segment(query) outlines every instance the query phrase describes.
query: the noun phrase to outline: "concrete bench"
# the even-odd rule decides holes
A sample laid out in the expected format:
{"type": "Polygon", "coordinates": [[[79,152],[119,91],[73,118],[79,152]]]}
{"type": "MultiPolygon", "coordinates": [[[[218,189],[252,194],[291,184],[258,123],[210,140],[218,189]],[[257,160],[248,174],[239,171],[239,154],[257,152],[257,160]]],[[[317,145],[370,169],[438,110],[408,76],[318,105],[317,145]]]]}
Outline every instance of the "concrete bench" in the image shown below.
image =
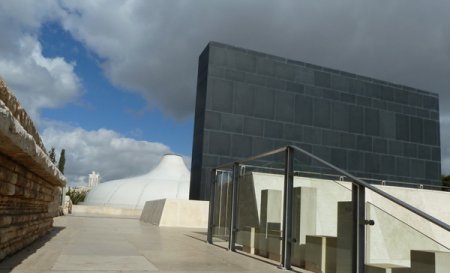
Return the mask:
{"type": "MultiPolygon", "coordinates": [[[[281,261],[281,256],[282,244],[281,235],[282,233],[280,229],[275,228],[273,229],[268,229],[267,236],[267,250],[268,258],[275,261],[281,261]]],[[[279,223],[278,225],[274,225],[279,227],[279,223]]]]}
{"type": "Polygon", "coordinates": [[[245,252],[252,254],[256,254],[256,239],[257,241],[256,234],[258,229],[254,227],[250,227],[248,226],[241,229],[237,234],[237,239],[236,243],[242,245],[242,250],[245,252]]]}
{"type": "Polygon", "coordinates": [[[393,264],[392,264],[366,264],[365,267],[365,273],[411,273],[411,268],[393,264]]]}
{"type": "Polygon", "coordinates": [[[415,250],[411,250],[411,273],[450,273],[450,252],[436,251],[415,250]]]}

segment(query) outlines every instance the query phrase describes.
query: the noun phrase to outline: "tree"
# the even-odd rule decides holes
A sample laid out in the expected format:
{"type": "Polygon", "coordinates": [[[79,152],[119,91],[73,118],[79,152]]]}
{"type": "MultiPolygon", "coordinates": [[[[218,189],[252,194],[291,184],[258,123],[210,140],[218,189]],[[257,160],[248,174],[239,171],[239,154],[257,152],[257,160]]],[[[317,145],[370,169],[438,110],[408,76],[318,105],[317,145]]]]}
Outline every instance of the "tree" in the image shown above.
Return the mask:
{"type": "Polygon", "coordinates": [[[58,164],[58,168],[62,174],[64,174],[65,158],[65,149],[62,149],[61,152],[58,164]]]}
{"type": "Polygon", "coordinates": [[[55,149],[56,148],[52,147],[49,154],[50,159],[53,164],[56,164],[56,160],[55,149]]]}
{"type": "Polygon", "coordinates": [[[442,178],[443,186],[448,187],[450,187],[450,175],[446,175],[448,176],[443,176],[442,178]]]}

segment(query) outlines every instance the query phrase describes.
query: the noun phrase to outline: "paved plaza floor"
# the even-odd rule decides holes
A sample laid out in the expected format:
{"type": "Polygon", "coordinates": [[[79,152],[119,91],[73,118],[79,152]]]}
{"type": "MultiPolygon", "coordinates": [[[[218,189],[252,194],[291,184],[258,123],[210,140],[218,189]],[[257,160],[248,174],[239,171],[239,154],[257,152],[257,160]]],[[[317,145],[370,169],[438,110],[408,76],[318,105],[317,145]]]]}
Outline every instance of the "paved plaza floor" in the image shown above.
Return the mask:
{"type": "Polygon", "coordinates": [[[137,219],[108,218],[80,216],[65,216],[55,218],[54,228],[52,232],[18,253],[0,262],[0,273],[12,272],[17,273],[38,273],[42,272],[57,273],[87,273],[91,272],[116,273],[169,272],[282,272],[274,265],[242,254],[230,252],[217,246],[209,245],[205,242],[206,235],[204,230],[191,230],[175,228],[160,228],[146,223],[142,223],[137,219]]]}

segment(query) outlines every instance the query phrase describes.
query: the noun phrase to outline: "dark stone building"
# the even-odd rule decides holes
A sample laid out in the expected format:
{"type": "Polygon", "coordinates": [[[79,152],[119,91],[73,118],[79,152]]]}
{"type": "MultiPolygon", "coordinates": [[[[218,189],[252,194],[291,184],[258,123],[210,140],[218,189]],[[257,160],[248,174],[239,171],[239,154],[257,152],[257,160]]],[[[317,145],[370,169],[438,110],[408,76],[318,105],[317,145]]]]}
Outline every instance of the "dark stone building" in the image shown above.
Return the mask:
{"type": "MultiPolygon", "coordinates": [[[[191,199],[209,199],[210,169],[220,164],[262,153],[289,144],[294,144],[359,177],[415,183],[440,185],[441,170],[438,95],[433,93],[332,69],[222,44],[211,42],[199,57],[198,78],[191,174],[191,199]]],[[[302,166],[303,170],[320,171],[313,163],[305,161],[302,166]]]]}

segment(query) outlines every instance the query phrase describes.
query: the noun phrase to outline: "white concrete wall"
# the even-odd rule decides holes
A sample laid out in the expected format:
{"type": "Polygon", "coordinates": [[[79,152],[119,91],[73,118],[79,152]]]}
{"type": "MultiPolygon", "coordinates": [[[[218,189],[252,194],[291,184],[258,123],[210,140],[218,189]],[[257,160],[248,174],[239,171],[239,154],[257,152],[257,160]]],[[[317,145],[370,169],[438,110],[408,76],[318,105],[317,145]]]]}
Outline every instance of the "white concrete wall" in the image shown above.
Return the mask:
{"type": "Polygon", "coordinates": [[[175,227],[198,228],[207,228],[208,222],[209,202],[207,201],[186,200],[180,199],[164,199],[160,200],[147,201],[143,210],[140,219],[143,222],[149,223],[163,227],[175,227]]]}
{"type": "MultiPolygon", "coordinates": [[[[316,189],[316,198],[310,200],[316,204],[310,204],[310,207],[315,207],[316,209],[315,215],[310,220],[316,222],[316,234],[308,234],[310,235],[337,236],[337,203],[340,201],[351,201],[351,185],[348,183],[344,183],[337,181],[318,179],[312,178],[294,177],[294,188],[301,187],[316,189]]],[[[251,181],[254,185],[254,197],[257,208],[258,218],[260,218],[261,196],[262,190],[266,189],[279,190],[283,191],[284,176],[280,175],[261,173],[253,173],[253,181],[251,181]]],[[[303,204],[302,209],[308,210],[307,204],[303,204]]],[[[301,238],[300,241],[304,242],[306,238],[301,238]]]]}
{"type": "Polygon", "coordinates": [[[140,221],[147,223],[151,223],[151,224],[159,226],[163,212],[164,207],[166,200],[167,199],[162,199],[158,200],[148,201],[145,204],[144,208],[140,216],[140,221]]]}
{"type": "MultiPolygon", "coordinates": [[[[415,214],[387,200],[374,192],[368,191],[366,199],[368,203],[366,210],[367,219],[371,219],[375,221],[375,225],[367,228],[367,263],[384,263],[388,262],[406,266],[410,266],[410,250],[430,250],[449,251],[450,245],[450,236],[448,232],[423,219],[415,214]]],[[[448,192],[385,186],[377,186],[388,193],[446,223],[450,223],[450,210],[448,206],[450,203],[450,193],[448,192]]]]}
{"type": "MultiPolygon", "coordinates": [[[[366,250],[367,263],[393,263],[406,266],[410,265],[410,249],[441,250],[449,251],[450,245],[450,237],[448,232],[432,224],[420,217],[373,192],[366,190],[366,218],[375,220],[375,226],[368,226],[366,250]]],[[[315,188],[316,198],[310,198],[310,207],[303,204],[301,209],[316,208],[315,215],[308,212],[312,221],[316,221],[315,234],[306,235],[337,236],[337,226],[338,220],[337,207],[338,201],[351,201],[351,183],[330,180],[294,177],[294,187],[315,188]]],[[[376,186],[384,191],[445,222],[450,224],[450,192],[383,186],[376,186]]],[[[254,193],[250,198],[255,198],[256,210],[260,220],[261,191],[265,189],[283,190],[284,177],[280,175],[260,173],[252,173],[254,193]]],[[[300,242],[305,241],[301,237],[300,242]]]]}
{"type": "Polygon", "coordinates": [[[81,205],[73,205],[72,210],[72,214],[77,215],[92,215],[99,216],[116,217],[120,217],[139,218],[139,217],[143,209],[134,209],[118,208],[101,206],[81,205]]]}
{"type": "MultiPolygon", "coordinates": [[[[446,223],[450,223],[450,192],[438,191],[419,189],[404,188],[388,186],[375,186],[386,192],[415,207],[446,223]]],[[[372,203],[417,230],[429,236],[444,245],[450,248],[450,237],[448,233],[442,229],[428,222],[411,212],[401,207],[370,191],[368,191],[366,200],[372,203]]]]}

